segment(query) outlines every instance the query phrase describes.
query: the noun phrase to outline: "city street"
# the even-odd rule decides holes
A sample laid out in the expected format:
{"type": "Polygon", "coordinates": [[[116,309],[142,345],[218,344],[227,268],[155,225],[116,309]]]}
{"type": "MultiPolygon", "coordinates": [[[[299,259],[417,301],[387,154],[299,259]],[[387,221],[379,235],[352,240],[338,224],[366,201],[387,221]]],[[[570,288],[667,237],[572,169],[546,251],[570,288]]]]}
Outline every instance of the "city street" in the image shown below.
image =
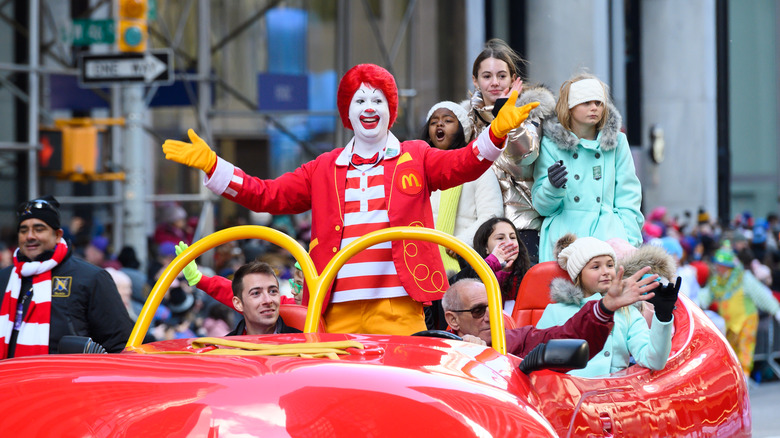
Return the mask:
{"type": "Polygon", "coordinates": [[[780,418],[777,407],[780,406],[780,381],[764,382],[756,387],[750,389],[750,396],[753,424],[753,437],[759,438],[780,437],[780,418]]]}

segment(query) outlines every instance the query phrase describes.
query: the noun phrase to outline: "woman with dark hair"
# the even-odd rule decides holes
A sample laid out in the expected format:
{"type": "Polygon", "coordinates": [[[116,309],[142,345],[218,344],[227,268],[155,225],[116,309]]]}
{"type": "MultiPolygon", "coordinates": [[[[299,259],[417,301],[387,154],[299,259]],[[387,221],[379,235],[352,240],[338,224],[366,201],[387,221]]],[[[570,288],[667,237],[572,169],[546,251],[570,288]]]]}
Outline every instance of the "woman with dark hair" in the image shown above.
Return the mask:
{"type": "MultiPolygon", "coordinates": [[[[483,257],[488,265],[495,273],[501,288],[504,311],[511,314],[518,288],[525,274],[531,266],[527,250],[522,241],[518,240],[517,231],[512,221],[504,217],[494,217],[481,224],[474,235],[473,247],[478,254],[483,257]]],[[[456,276],[450,278],[450,284],[462,278],[478,278],[476,272],[469,266],[463,266],[461,272],[456,276]]]]}

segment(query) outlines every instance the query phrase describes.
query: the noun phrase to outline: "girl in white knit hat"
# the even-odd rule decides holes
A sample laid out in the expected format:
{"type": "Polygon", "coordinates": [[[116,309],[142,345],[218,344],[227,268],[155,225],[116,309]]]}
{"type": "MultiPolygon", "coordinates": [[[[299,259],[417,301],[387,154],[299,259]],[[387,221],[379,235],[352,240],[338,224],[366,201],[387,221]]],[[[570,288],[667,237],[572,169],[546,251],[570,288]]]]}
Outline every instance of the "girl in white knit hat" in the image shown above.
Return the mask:
{"type": "MultiPolygon", "coordinates": [[[[492,217],[503,216],[503,204],[498,180],[493,172],[486,172],[474,181],[443,191],[436,191],[431,194],[431,205],[436,229],[446,232],[469,244],[473,241],[475,232],[481,224],[492,217]]],[[[472,125],[466,110],[455,102],[443,101],[436,104],[429,110],[426,125],[420,138],[438,149],[456,149],[464,147],[471,141],[472,125]]],[[[440,247],[440,252],[449,278],[460,269],[455,253],[440,247]]]]}
{"type": "MultiPolygon", "coordinates": [[[[571,280],[559,278],[552,282],[550,288],[551,302],[537,324],[537,328],[545,328],[563,324],[578,311],[588,301],[601,298],[610,288],[621,287],[624,291],[629,288],[644,287],[657,281],[658,275],[643,276],[638,282],[633,280],[646,273],[649,268],[640,269],[631,279],[623,280],[623,266],[616,270],[615,252],[608,243],[592,237],[577,238],[571,234],[567,234],[556,243],[556,252],[558,264],[567,271],[571,280]]],[[[672,313],[679,289],[679,282],[674,285],[658,286],[653,290],[654,294],[649,300],[657,307],[650,329],[640,312],[633,306],[627,306],[617,311],[614,316],[615,325],[601,352],[592,358],[585,369],[570,371],[572,375],[591,377],[613,373],[629,366],[631,357],[640,365],[657,371],[664,367],[670,353],[673,330],[673,318],[672,313]]]]}
{"type": "Polygon", "coordinates": [[[535,167],[532,194],[533,206],[544,218],[540,232],[539,261],[553,261],[553,248],[557,239],[568,232],[581,236],[591,236],[603,240],[614,238],[626,239],[633,247],[642,244],[642,229],[644,218],[640,210],[641,198],[641,186],[637,175],[626,135],[621,132],[622,118],[611,102],[607,86],[593,75],[581,74],[565,82],[561,87],[556,109],[558,123],[546,123],[539,156],[535,167]]]}

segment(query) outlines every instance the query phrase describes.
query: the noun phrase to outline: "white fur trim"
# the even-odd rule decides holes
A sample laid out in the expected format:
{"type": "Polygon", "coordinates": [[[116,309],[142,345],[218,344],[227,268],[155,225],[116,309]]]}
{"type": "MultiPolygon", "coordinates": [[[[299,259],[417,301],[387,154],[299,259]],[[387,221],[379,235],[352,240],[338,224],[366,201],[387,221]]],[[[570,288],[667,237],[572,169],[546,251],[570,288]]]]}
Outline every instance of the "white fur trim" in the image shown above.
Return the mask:
{"type": "Polygon", "coordinates": [[[588,262],[595,257],[605,255],[611,256],[614,262],[616,258],[615,253],[611,246],[605,242],[593,237],[583,237],[576,240],[560,252],[558,258],[558,262],[559,266],[567,271],[573,282],[588,262]]]}
{"type": "Polygon", "coordinates": [[[235,166],[232,164],[219,157],[217,159],[217,164],[214,172],[210,179],[208,176],[204,177],[204,185],[215,194],[222,195],[228,187],[233,178],[235,166]]]}
{"type": "Polygon", "coordinates": [[[571,83],[569,91],[568,100],[568,107],[570,109],[579,104],[584,102],[595,101],[606,102],[605,90],[601,83],[598,79],[590,78],[571,83]]]}
{"type": "Polygon", "coordinates": [[[501,154],[503,150],[495,146],[490,137],[490,129],[484,129],[474,142],[473,147],[477,148],[479,152],[478,158],[481,160],[486,159],[492,162],[496,160],[501,154]]]}

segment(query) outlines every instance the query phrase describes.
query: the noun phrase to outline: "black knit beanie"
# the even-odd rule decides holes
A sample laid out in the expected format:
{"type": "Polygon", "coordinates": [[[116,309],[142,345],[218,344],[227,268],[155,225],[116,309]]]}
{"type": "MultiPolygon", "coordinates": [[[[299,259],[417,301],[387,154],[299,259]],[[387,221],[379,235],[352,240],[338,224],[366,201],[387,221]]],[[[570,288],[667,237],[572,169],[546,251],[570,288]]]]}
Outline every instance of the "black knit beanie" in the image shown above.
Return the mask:
{"type": "Polygon", "coordinates": [[[61,229],[60,224],[59,202],[52,195],[48,195],[23,203],[18,207],[17,212],[18,219],[17,230],[18,231],[23,221],[32,218],[39,219],[44,222],[55,230],[61,229]]]}

